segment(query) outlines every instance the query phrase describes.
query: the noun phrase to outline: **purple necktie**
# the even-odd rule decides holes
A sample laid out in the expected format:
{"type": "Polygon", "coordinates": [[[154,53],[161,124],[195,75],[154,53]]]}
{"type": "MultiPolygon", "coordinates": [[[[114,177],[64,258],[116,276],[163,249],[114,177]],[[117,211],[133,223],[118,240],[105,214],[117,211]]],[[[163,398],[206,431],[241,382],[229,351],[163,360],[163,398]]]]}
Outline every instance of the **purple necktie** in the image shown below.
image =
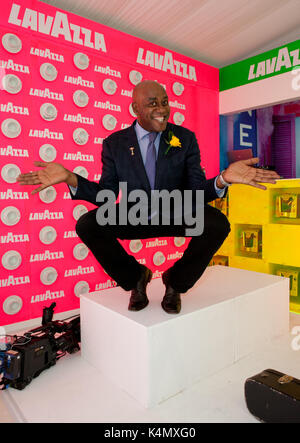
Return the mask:
{"type": "Polygon", "coordinates": [[[154,143],[158,133],[156,132],[150,132],[148,138],[149,138],[149,142],[147,150],[145,165],[146,172],[148,177],[151,188],[152,189],[154,189],[155,182],[156,164],[156,152],[155,145],[154,143]]]}

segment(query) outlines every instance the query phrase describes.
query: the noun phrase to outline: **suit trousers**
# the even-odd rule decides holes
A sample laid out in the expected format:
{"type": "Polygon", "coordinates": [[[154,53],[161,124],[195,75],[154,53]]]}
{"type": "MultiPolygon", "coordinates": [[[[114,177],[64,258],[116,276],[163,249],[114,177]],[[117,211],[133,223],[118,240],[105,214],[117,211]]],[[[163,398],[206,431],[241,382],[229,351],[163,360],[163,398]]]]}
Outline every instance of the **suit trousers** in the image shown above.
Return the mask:
{"type": "MultiPolygon", "coordinates": [[[[113,279],[127,292],[135,287],[141,276],[141,265],[132,255],[128,254],[118,240],[141,239],[163,237],[186,237],[185,230],[187,226],[181,225],[139,225],[135,226],[127,225],[108,225],[102,226],[97,223],[96,214],[98,207],[82,215],[78,220],[76,226],[76,233],[83,242],[90,250],[106,272],[113,279]]],[[[219,210],[209,205],[204,206],[204,229],[201,235],[191,237],[182,257],[174,263],[168,271],[168,282],[178,293],[185,293],[193,286],[203,273],[214,255],[226,238],[230,231],[230,225],[226,216],[219,210]]]]}

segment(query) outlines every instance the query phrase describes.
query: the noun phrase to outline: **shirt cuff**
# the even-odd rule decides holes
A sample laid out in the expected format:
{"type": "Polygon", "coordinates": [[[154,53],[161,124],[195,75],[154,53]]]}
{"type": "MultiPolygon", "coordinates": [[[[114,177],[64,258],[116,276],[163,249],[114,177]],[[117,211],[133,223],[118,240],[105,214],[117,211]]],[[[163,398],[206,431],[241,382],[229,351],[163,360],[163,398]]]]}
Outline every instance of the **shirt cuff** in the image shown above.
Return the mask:
{"type": "Polygon", "coordinates": [[[218,198],[222,198],[224,195],[226,190],[226,186],[225,188],[219,188],[216,183],[217,183],[217,177],[216,177],[214,182],[215,190],[218,196],[218,198]]]}
{"type": "Polygon", "coordinates": [[[71,194],[72,192],[73,197],[74,195],[75,197],[78,187],[73,187],[69,185],[68,186],[69,187],[71,194]]]}

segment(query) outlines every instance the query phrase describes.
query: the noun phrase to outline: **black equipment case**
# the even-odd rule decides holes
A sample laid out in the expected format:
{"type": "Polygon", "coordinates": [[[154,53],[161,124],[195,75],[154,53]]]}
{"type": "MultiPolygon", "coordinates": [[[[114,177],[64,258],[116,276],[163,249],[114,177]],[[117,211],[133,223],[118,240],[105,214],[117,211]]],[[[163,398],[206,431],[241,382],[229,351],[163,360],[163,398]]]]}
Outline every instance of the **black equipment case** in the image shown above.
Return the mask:
{"type": "Polygon", "coordinates": [[[253,416],[266,423],[300,423],[300,380],[272,369],[267,369],[262,372],[254,376],[247,379],[245,383],[245,396],[247,407],[253,416]]]}

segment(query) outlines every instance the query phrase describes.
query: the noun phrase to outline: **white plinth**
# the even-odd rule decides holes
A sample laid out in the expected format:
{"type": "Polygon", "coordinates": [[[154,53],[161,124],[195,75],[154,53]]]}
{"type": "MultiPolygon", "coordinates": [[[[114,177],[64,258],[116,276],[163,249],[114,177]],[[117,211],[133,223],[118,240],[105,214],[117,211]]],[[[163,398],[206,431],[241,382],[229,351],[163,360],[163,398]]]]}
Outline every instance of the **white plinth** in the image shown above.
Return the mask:
{"type": "Polygon", "coordinates": [[[187,294],[182,296],[182,309],[179,315],[168,314],[163,311],[160,304],[165,288],[160,278],[153,280],[148,286],[149,305],[143,310],[138,312],[131,312],[127,310],[130,293],[117,288],[95,292],[81,297],[80,309],[81,321],[81,341],[82,357],[137,400],[145,407],[151,407],[174,395],[205,377],[209,376],[245,357],[272,339],[289,332],[289,279],[271,275],[222,266],[208,267],[198,283],[187,294]]]}

